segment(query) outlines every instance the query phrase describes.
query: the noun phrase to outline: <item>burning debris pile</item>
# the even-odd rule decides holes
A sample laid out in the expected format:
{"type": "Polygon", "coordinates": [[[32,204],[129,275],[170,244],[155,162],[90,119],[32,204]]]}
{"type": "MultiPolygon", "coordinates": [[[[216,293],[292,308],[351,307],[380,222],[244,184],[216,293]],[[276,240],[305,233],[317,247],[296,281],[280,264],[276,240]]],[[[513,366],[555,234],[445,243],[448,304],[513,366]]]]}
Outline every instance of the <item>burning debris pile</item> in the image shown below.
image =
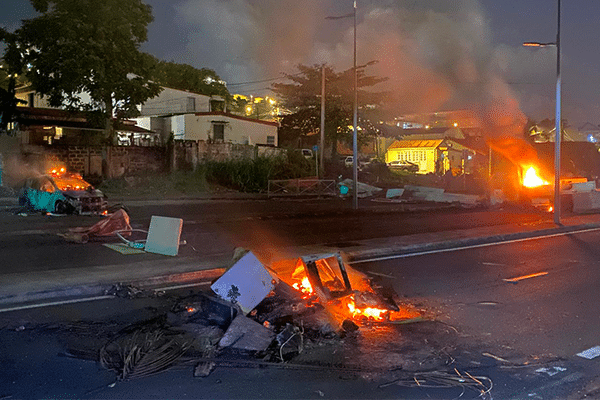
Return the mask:
{"type": "Polygon", "coordinates": [[[251,252],[247,252],[211,286],[217,297],[200,292],[177,300],[162,321],[128,327],[108,341],[99,352],[101,364],[117,373],[118,380],[130,379],[159,372],[179,362],[188,362],[196,364],[194,376],[208,376],[219,363],[258,360],[268,363],[287,363],[300,356],[307,349],[329,341],[338,341],[360,330],[393,323],[420,320],[421,313],[408,307],[399,308],[391,294],[383,295],[376,292],[365,275],[347,266],[339,253],[304,256],[294,260],[283,260],[266,268],[251,252]]]}
{"type": "MultiPolygon", "coordinates": [[[[193,367],[193,377],[208,377],[215,368],[271,368],[334,371],[370,381],[388,382],[379,387],[390,385],[433,387],[473,390],[484,398],[491,389],[491,382],[476,374],[470,375],[465,368],[466,362],[457,363],[458,331],[446,324],[424,317],[426,312],[400,302],[393,292],[386,291],[361,273],[346,265],[339,253],[312,255],[275,262],[265,266],[250,252],[238,254],[232,266],[212,284],[216,296],[199,290],[183,296],[154,293],[159,309],[148,307],[116,323],[81,322],[42,327],[42,331],[60,332],[66,355],[98,362],[105,368],[114,371],[117,382],[151,376],[175,366],[193,367]]],[[[18,331],[35,332],[28,328],[20,327],[18,331]]]]}

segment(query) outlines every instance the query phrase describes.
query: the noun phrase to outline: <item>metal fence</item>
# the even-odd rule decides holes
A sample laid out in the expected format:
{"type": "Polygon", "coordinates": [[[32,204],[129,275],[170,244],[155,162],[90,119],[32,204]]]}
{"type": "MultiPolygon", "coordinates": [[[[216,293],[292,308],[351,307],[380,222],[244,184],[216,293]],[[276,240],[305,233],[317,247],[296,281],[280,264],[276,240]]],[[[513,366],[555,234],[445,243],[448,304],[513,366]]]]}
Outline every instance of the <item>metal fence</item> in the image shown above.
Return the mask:
{"type": "Polygon", "coordinates": [[[336,196],[337,194],[335,180],[305,179],[293,179],[289,180],[268,180],[268,197],[281,196],[336,196]]]}

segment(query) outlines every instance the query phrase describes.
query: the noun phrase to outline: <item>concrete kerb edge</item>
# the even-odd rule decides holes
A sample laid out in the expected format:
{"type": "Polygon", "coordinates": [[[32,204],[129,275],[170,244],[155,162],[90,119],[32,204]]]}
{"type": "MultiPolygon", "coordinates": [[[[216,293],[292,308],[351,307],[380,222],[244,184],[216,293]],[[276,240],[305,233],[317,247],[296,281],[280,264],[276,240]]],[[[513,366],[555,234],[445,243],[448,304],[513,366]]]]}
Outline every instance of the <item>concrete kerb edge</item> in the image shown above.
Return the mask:
{"type": "Polygon", "coordinates": [[[364,261],[373,258],[387,257],[416,254],[429,251],[446,250],[461,247],[508,242],[514,240],[532,238],[555,234],[568,233],[573,233],[588,229],[596,229],[600,228],[600,223],[592,223],[570,226],[563,226],[552,228],[538,230],[486,236],[474,238],[467,238],[436,242],[424,243],[373,249],[344,252],[350,263],[364,261]]]}
{"type": "MultiPolygon", "coordinates": [[[[111,283],[97,284],[84,284],[75,286],[10,295],[0,297],[0,311],[17,305],[38,302],[49,302],[53,300],[75,299],[89,297],[104,296],[116,285],[131,286],[143,289],[150,289],[169,284],[178,285],[199,283],[208,280],[216,279],[225,272],[226,267],[214,267],[207,269],[164,275],[111,283]]],[[[585,224],[544,229],[539,230],[461,239],[408,245],[356,251],[345,253],[350,263],[367,260],[371,258],[384,257],[399,255],[408,255],[428,251],[441,250],[467,246],[505,242],[518,239],[533,238],[546,235],[565,233],[572,233],[588,229],[600,229],[600,223],[585,224]]]]}
{"type": "Polygon", "coordinates": [[[95,284],[86,284],[52,289],[33,292],[21,293],[12,295],[0,296],[0,312],[15,306],[32,304],[49,303],[53,301],[59,301],[81,299],[105,296],[110,296],[108,293],[116,286],[130,286],[141,289],[146,290],[154,289],[164,285],[183,285],[187,284],[191,285],[205,283],[219,277],[226,271],[226,267],[214,267],[216,268],[151,277],[111,283],[95,284]]]}

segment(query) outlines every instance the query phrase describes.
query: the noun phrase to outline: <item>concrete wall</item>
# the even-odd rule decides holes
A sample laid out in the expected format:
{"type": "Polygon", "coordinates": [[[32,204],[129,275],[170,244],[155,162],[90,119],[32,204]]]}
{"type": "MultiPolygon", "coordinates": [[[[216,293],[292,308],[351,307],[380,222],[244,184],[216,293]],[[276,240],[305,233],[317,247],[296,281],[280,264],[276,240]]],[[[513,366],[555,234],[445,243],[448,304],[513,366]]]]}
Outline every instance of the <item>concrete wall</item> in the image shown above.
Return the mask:
{"type": "Polygon", "coordinates": [[[106,146],[21,146],[19,157],[22,171],[37,171],[42,172],[46,161],[60,161],[66,164],[68,170],[79,173],[85,176],[105,176],[111,178],[166,172],[176,170],[190,170],[196,167],[199,163],[210,160],[215,161],[222,161],[234,159],[253,159],[258,156],[274,156],[283,154],[285,150],[272,147],[236,144],[228,142],[218,143],[212,143],[204,141],[183,141],[175,140],[172,147],[106,146]]]}
{"type": "Polygon", "coordinates": [[[235,159],[253,159],[258,156],[277,156],[285,153],[284,149],[263,146],[236,144],[228,142],[216,143],[211,143],[204,141],[182,141],[176,140],[173,147],[171,160],[172,160],[171,170],[189,170],[193,169],[200,163],[206,161],[223,161],[235,159]]]}
{"type": "Polygon", "coordinates": [[[44,160],[57,160],[65,163],[70,171],[80,173],[85,176],[100,176],[104,173],[111,178],[124,176],[145,174],[155,172],[163,172],[168,170],[168,159],[165,147],[112,146],[24,146],[22,150],[23,158],[31,165],[43,165],[44,160]]]}

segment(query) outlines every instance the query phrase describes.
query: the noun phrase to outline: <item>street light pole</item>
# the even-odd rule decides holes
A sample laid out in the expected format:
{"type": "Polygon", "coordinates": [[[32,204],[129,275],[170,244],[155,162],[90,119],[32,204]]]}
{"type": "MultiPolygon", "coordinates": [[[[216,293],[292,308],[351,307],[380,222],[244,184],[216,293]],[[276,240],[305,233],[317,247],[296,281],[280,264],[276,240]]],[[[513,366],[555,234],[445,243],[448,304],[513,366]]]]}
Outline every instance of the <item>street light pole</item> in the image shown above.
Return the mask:
{"type": "Polygon", "coordinates": [[[557,61],[556,103],[556,117],[555,148],[555,171],[554,194],[554,208],[553,212],[555,224],[560,224],[561,203],[560,194],[560,179],[561,147],[562,134],[561,125],[561,81],[560,60],[561,56],[560,49],[560,36],[561,14],[561,0],[558,0],[557,21],[557,35],[556,39],[557,61]]]}
{"type": "Polygon", "coordinates": [[[354,3],[353,13],[354,23],[354,53],[353,60],[354,82],[354,97],[353,130],[353,209],[358,210],[358,162],[357,139],[358,110],[357,76],[356,55],[357,54],[356,47],[356,13],[357,5],[355,0],[354,3]]]}
{"type": "Polygon", "coordinates": [[[527,42],[523,43],[524,46],[533,47],[538,47],[555,46],[557,51],[556,105],[555,116],[555,148],[554,171],[555,175],[554,184],[554,194],[553,215],[555,224],[560,225],[561,203],[560,195],[561,147],[562,134],[561,119],[561,74],[560,61],[561,57],[560,48],[560,36],[561,14],[561,0],[557,0],[558,4],[557,15],[557,32],[556,41],[553,43],[527,42]]]}
{"type": "MultiPolygon", "coordinates": [[[[358,209],[358,161],[357,138],[358,112],[358,97],[357,86],[358,84],[356,59],[357,49],[357,39],[356,18],[357,2],[354,0],[353,9],[353,13],[347,15],[336,17],[325,17],[329,20],[333,20],[353,17],[353,25],[354,35],[353,46],[354,50],[353,61],[354,83],[354,102],[353,109],[354,107],[353,124],[353,209],[358,209]]],[[[365,64],[369,66],[369,63],[365,64]]]]}
{"type": "Polygon", "coordinates": [[[324,178],[324,152],[325,132],[324,134],[325,126],[325,64],[322,65],[322,74],[321,97],[321,110],[320,133],[320,147],[318,150],[318,159],[320,166],[320,174],[318,170],[317,173],[318,177],[324,178]]]}

